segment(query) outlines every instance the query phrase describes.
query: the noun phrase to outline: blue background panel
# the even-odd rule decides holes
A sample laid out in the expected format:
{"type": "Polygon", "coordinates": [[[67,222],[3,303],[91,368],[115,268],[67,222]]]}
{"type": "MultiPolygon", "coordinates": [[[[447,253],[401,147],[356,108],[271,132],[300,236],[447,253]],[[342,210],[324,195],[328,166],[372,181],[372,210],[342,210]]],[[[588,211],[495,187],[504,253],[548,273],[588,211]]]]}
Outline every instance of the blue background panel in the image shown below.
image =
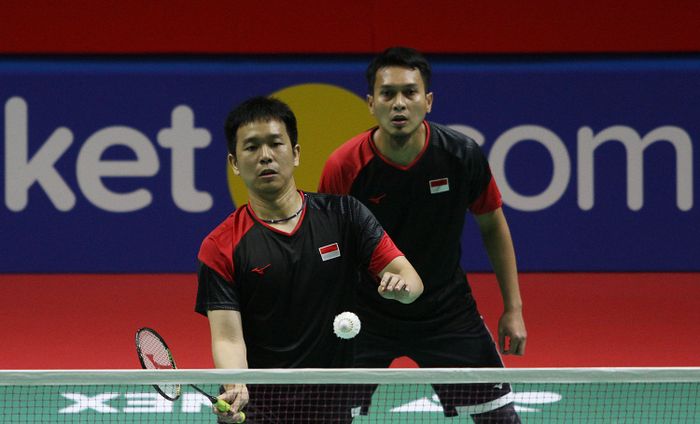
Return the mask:
{"type": "MultiPolygon", "coordinates": [[[[226,179],[223,121],[230,108],[251,95],[270,94],[299,84],[324,83],[350,91],[363,100],[365,93],[364,70],[369,57],[311,57],[296,60],[243,58],[235,59],[1,59],[0,64],[0,91],[2,143],[0,169],[3,179],[0,212],[0,272],[190,272],[196,269],[196,255],[201,239],[235,207],[226,179]],[[132,212],[111,212],[92,203],[79,184],[75,166],[86,140],[100,131],[118,126],[128,127],[148,140],[158,160],[153,176],[102,178],[103,185],[120,194],[143,188],[153,195],[150,205],[132,212]],[[69,129],[73,143],[53,166],[77,198],[71,210],[59,210],[37,183],[29,188],[27,206],[15,211],[8,204],[8,187],[17,186],[8,176],[7,154],[23,141],[16,131],[17,121],[9,122],[19,98],[27,107],[28,156],[32,159],[59,127],[69,129]],[[158,132],[171,126],[172,111],[183,104],[194,113],[194,127],[208,131],[212,143],[193,152],[194,188],[212,196],[212,206],[194,213],[178,207],[172,196],[172,150],[159,145],[158,132]]],[[[537,61],[520,58],[484,60],[451,58],[433,60],[435,104],[429,119],[463,128],[484,145],[500,186],[528,199],[536,210],[526,210],[504,191],[505,211],[511,227],[521,271],[700,271],[700,214],[697,207],[698,139],[700,132],[700,59],[691,58],[562,58],[537,61]],[[614,127],[630,129],[640,140],[659,128],[674,128],[678,144],[690,148],[678,163],[676,146],[667,141],[658,141],[643,150],[643,181],[632,181],[643,186],[643,206],[638,209],[628,207],[628,153],[620,141],[609,141],[596,148],[593,155],[593,207],[580,207],[580,146],[585,148],[587,128],[594,136],[614,127]],[[495,152],[506,144],[508,135],[531,126],[553,134],[559,149],[555,156],[539,139],[519,139],[498,159],[495,152]],[[678,208],[677,169],[681,169],[681,186],[690,187],[690,207],[678,208]],[[553,183],[563,187],[559,196],[551,202],[532,201],[553,183]],[[568,178],[553,178],[556,167],[568,163],[568,178]]],[[[468,218],[464,236],[463,263],[468,270],[490,270],[472,219],[468,218]]],[[[134,151],[117,146],[105,150],[102,160],[135,160],[134,151]]],[[[306,140],[300,133],[300,142],[307,151],[324,140],[306,140]]],[[[338,109],[338,126],[346,120],[345,111],[338,109]]]]}

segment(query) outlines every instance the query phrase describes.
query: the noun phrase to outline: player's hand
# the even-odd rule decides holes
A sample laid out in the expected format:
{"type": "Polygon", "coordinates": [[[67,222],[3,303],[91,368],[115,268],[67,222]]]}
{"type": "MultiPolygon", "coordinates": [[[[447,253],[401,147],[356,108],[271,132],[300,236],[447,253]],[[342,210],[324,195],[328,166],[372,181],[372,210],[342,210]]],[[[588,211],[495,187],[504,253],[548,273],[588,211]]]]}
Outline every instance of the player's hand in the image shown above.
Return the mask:
{"type": "Polygon", "coordinates": [[[521,311],[505,311],[499,320],[498,327],[498,337],[499,349],[502,354],[524,355],[527,338],[527,334],[523,318],[521,311]]]}
{"type": "Polygon", "coordinates": [[[408,297],[409,293],[409,288],[405,280],[400,275],[389,272],[385,272],[382,276],[378,288],[378,292],[383,298],[401,301],[408,297]]]}
{"type": "Polygon", "coordinates": [[[243,411],[249,400],[249,395],[246,385],[242,384],[231,384],[225,386],[226,391],[217,397],[218,399],[222,399],[231,405],[231,410],[227,412],[220,412],[214,405],[213,410],[218,417],[218,421],[222,423],[242,423],[245,419],[243,414],[239,411],[243,411]]]}

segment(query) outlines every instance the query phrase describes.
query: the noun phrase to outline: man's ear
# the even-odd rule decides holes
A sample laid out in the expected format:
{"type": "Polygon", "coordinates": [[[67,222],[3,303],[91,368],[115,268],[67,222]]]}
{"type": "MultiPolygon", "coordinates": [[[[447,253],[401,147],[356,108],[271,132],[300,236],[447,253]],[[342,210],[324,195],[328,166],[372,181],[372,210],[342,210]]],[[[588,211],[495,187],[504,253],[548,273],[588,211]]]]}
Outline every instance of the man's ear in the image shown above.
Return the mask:
{"type": "Polygon", "coordinates": [[[227,157],[228,163],[232,170],[235,175],[240,175],[240,172],[237,166],[237,161],[236,157],[232,154],[229,153],[227,157]]]}
{"type": "Polygon", "coordinates": [[[297,144],[293,147],[294,161],[294,166],[297,167],[299,166],[300,162],[300,148],[299,144],[297,144]]]}
{"type": "Polygon", "coordinates": [[[366,97],[367,105],[369,109],[370,114],[374,116],[373,110],[374,104],[374,100],[373,96],[368,94],[366,97]]]}

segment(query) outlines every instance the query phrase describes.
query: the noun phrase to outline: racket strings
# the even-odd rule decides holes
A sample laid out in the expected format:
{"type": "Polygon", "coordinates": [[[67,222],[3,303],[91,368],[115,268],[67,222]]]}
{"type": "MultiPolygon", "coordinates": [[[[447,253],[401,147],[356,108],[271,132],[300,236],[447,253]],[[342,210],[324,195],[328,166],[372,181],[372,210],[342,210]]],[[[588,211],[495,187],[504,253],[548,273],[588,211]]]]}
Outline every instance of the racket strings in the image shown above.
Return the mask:
{"type": "MultiPolygon", "coordinates": [[[[137,348],[142,364],[145,369],[176,369],[175,363],[167,347],[159,336],[145,329],[140,331],[137,336],[137,348]]],[[[162,395],[171,400],[175,400],[180,396],[181,388],[179,384],[160,384],[154,386],[162,395]]]]}
{"type": "Polygon", "coordinates": [[[140,335],[138,344],[144,364],[147,369],[175,369],[176,367],[174,362],[166,347],[158,337],[149,332],[142,332],[140,335]]]}

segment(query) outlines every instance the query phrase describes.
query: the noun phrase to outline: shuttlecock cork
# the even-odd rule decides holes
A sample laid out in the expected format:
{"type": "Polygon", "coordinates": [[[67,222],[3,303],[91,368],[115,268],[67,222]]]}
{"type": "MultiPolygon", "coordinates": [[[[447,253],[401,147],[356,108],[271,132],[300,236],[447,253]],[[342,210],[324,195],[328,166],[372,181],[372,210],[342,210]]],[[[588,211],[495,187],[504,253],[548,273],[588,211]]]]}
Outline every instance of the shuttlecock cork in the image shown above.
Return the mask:
{"type": "Polygon", "coordinates": [[[342,312],[335,317],[333,324],[334,332],[337,337],[344,339],[350,339],[356,336],[360,331],[361,323],[357,315],[351,312],[342,312]]]}

